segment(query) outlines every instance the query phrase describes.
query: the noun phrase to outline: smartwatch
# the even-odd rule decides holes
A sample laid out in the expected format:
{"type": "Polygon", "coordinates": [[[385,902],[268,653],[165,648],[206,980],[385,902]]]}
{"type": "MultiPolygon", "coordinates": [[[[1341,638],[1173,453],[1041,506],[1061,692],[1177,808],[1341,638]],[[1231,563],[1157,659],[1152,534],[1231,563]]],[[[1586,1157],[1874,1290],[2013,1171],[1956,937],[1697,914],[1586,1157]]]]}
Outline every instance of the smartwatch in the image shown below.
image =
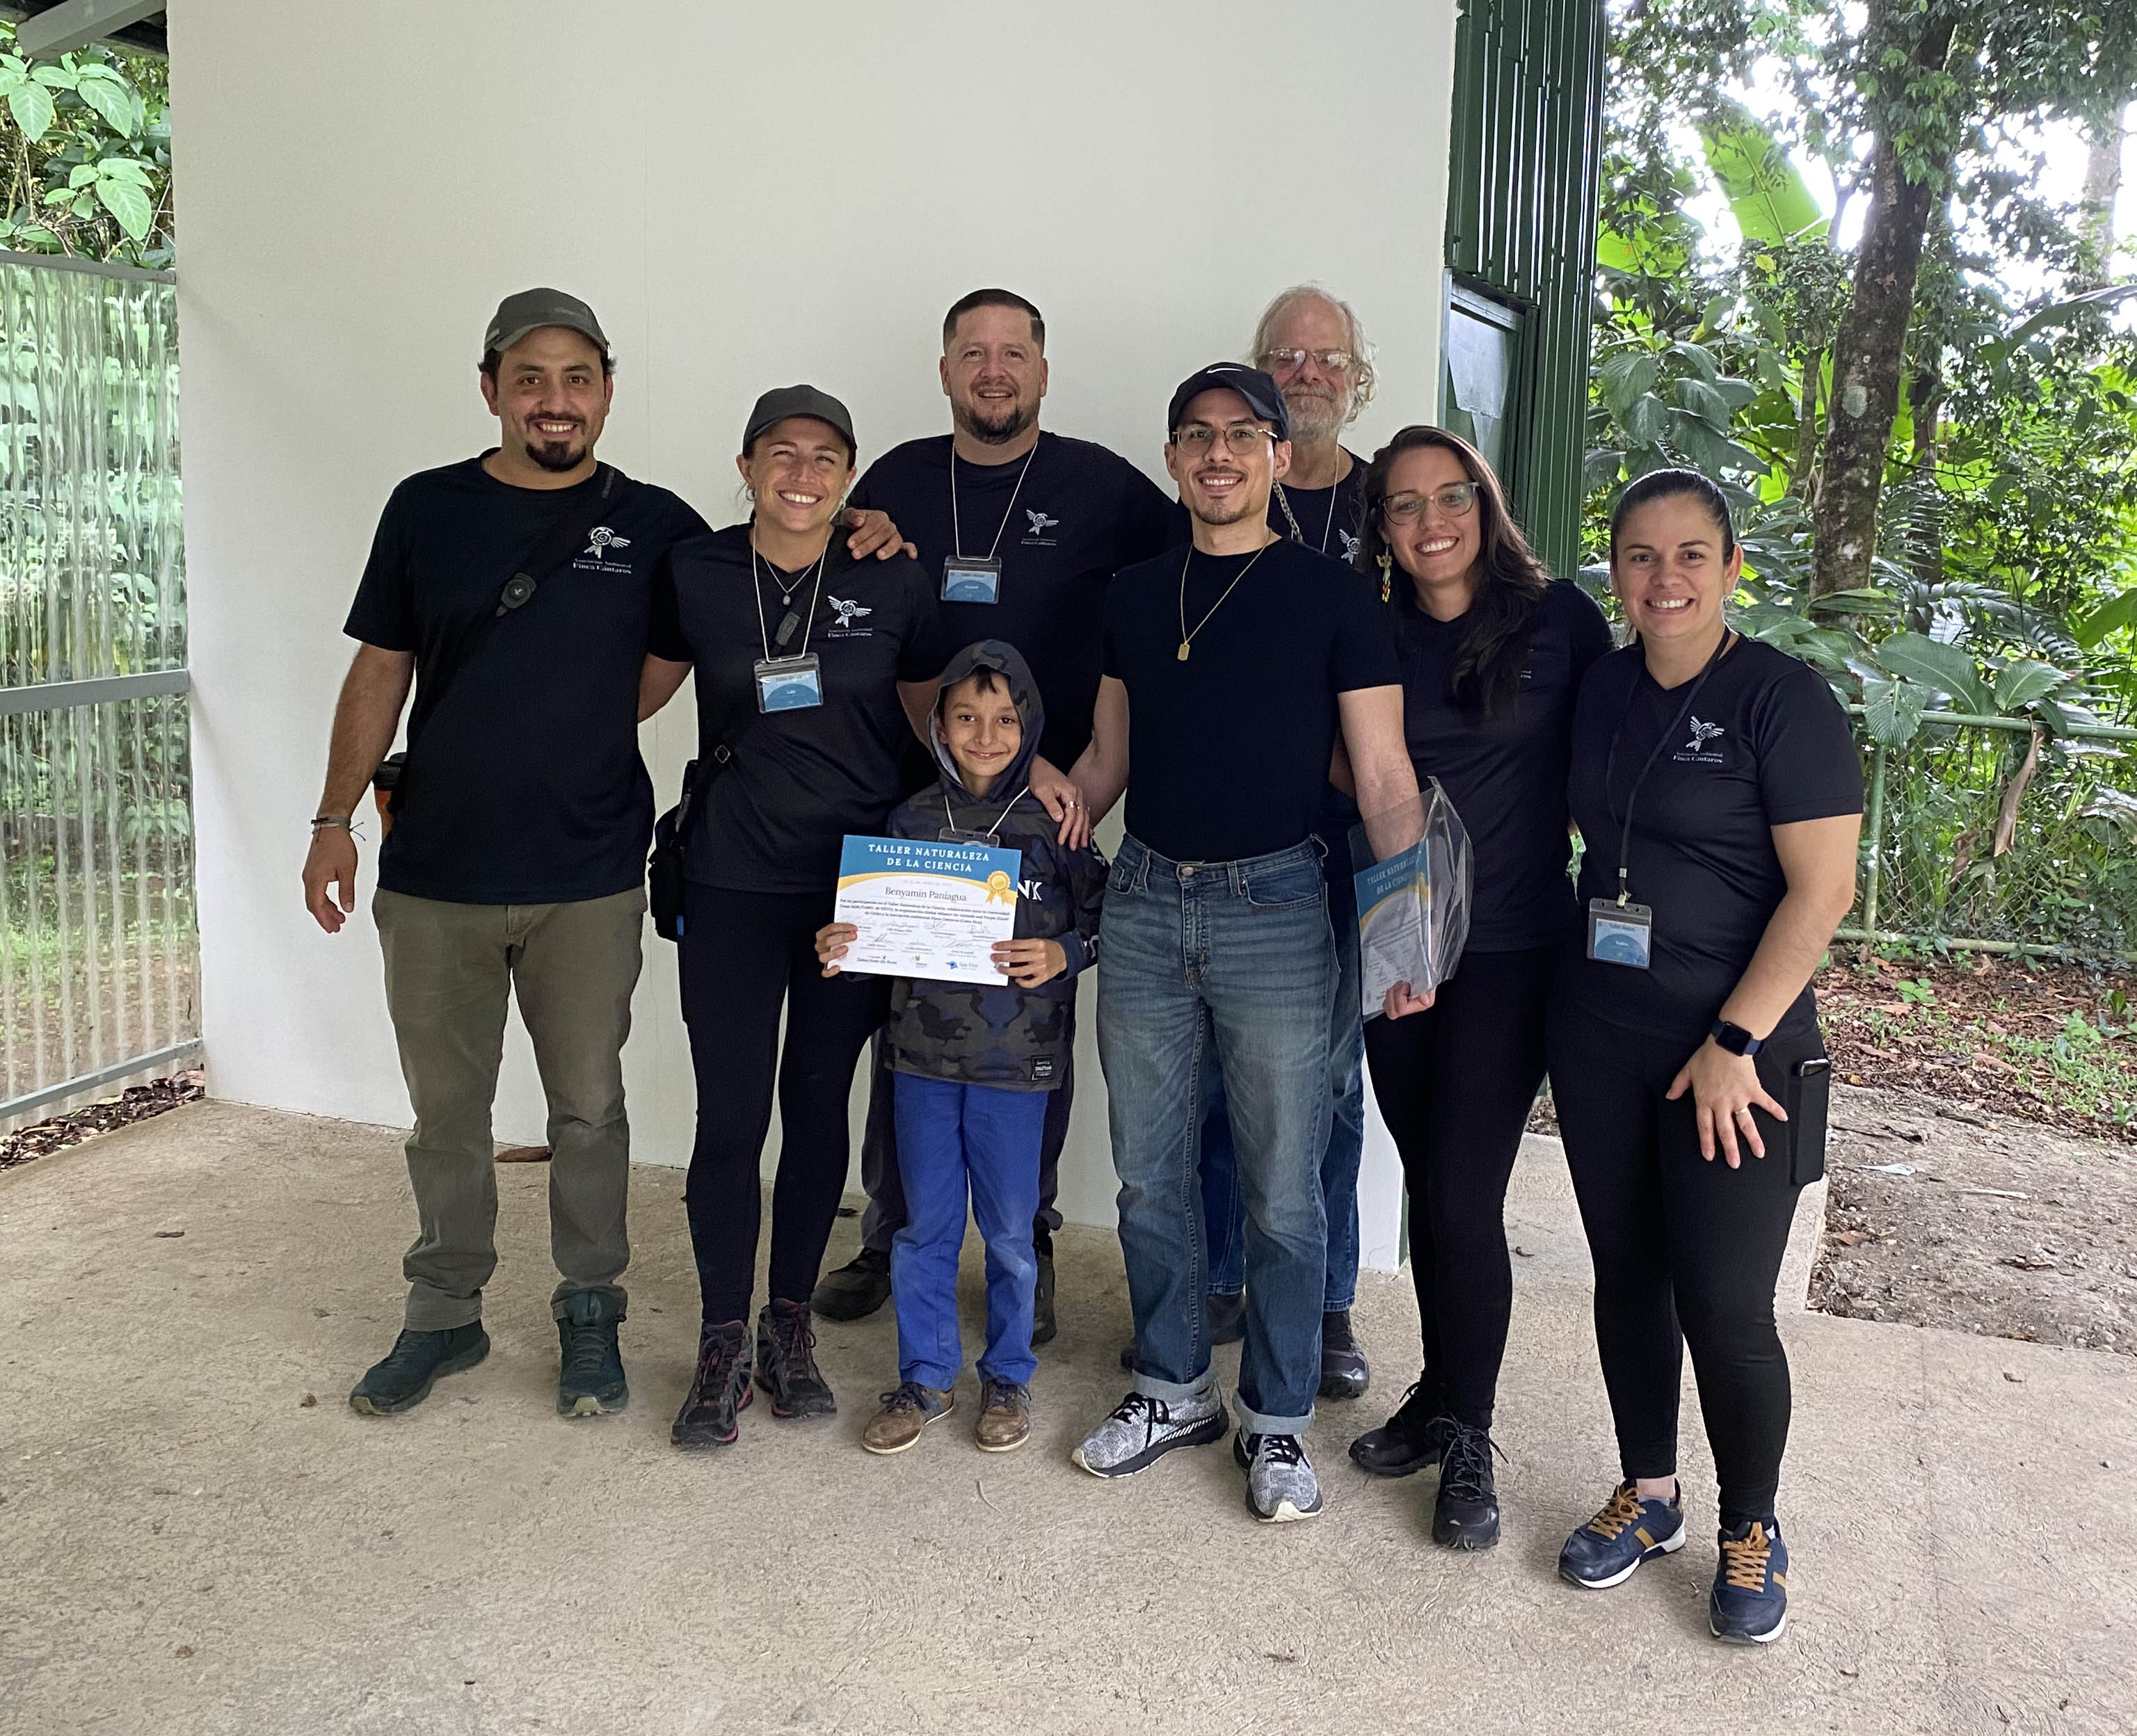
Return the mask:
{"type": "Polygon", "coordinates": [[[1764,1046],[1764,1040],[1756,1038],[1743,1027],[1718,1018],[1712,1024],[1711,1036],[1719,1048],[1732,1054],[1742,1057],[1755,1056],[1764,1046]]]}

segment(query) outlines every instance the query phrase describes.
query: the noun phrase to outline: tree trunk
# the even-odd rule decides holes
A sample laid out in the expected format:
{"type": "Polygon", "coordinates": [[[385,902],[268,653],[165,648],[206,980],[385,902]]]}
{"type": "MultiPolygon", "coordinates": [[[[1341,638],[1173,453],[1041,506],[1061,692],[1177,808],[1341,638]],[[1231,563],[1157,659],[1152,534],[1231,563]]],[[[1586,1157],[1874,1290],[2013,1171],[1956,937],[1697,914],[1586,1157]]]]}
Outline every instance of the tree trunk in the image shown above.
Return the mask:
{"type": "Polygon", "coordinates": [[[2107,287],[2112,277],[2112,260],[2115,241],[2114,216],[2122,180],[2122,150],[2128,115],[2122,114],[2097,129],[2087,128],[2087,163],[2079,202],[2078,221],[2081,235],[2091,245],[2094,257],[2088,266],[2072,275],[2071,289],[2078,293],[2107,287]]]}
{"type": "MultiPolygon", "coordinates": [[[[1949,177],[1950,158],[1935,163],[1921,182],[1907,178],[1892,139],[1880,134],[1873,153],[1869,201],[1848,309],[1836,334],[1827,434],[1814,515],[1813,596],[1870,586],[1878,502],[1897,404],[1916,287],[1930,211],[1949,177]]],[[[1954,32],[1950,17],[1933,17],[1910,56],[1916,68],[1930,72],[1944,66],[1954,32]]],[[[1870,38],[1878,36],[1875,3],[1870,38]]]]}

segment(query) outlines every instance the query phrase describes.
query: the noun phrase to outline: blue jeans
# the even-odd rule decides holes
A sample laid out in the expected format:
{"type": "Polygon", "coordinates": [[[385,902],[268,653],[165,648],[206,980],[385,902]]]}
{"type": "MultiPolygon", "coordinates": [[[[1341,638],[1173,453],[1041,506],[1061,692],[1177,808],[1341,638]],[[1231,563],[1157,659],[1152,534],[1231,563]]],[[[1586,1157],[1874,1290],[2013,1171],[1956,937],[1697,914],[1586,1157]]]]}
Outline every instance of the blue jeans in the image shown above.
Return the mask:
{"type": "Polygon", "coordinates": [[[908,1217],[892,1241],[892,1276],[898,1322],[900,1379],[942,1390],[953,1387],[963,1363],[957,1297],[957,1270],[966,1228],[967,1199],[986,1246],[987,1345],[977,1366],[982,1379],[1026,1385],[1037,1369],[1031,1345],[1036,1269],[1032,1223],[1038,1208],[1039,1154],[1049,1092],[1018,1092],[898,1073],[894,1082],[897,1151],[908,1217]]]}
{"type": "Polygon", "coordinates": [[[1098,1041],[1107,1085],[1122,1240],[1134,1320],[1137,1391],[1170,1401],[1206,1393],[1214,1387],[1204,1298],[1210,1270],[1198,1167],[1208,1076],[1222,1062],[1243,1205],[1247,1312],[1237,1413],[1248,1432],[1299,1433],[1311,1422],[1320,1374],[1320,1314],[1326,1254],[1318,1161],[1328,1140],[1328,1011],[1338,972],[1317,844],[1232,863],[1182,864],[1159,857],[1131,834],[1115,858],[1107,890],[1105,960],[1099,972],[1098,1041]]]}
{"type": "MultiPolygon", "coordinates": [[[[1327,1231],[1327,1252],[1322,1306],[1324,1312],[1347,1312],[1354,1305],[1360,1242],[1358,1189],[1365,1130],[1364,1044],[1359,983],[1361,970],[1354,883],[1348,873],[1331,866],[1328,874],[1328,908],[1339,967],[1339,984],[1332,1005],[1330,1033],[1331,1121],[1320,1170],[1327,1231]]],[[[1203,1135],[1200,1183],[1210,1247],[1210,1291],[1236,1296],[1244,1286],[1244,1222],[1221,1070],[1212,1070],[1203,1135]]]]}

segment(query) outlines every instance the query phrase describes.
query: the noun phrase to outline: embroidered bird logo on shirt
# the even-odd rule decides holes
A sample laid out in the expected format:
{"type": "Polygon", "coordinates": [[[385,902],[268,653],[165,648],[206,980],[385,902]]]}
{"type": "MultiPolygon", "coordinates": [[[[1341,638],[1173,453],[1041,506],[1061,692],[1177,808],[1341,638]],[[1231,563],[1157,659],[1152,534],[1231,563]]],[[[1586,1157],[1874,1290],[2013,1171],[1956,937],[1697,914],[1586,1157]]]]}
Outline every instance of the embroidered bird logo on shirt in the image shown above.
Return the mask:
{"type": "Polygon", "coordinates": [[[1692,737],[1686,745],[1685,751],[1696,753],[1703,751],[1709,740],[1721,737],[1726,732],[1723,726],[1702,722],[1695,716],[1690,719],[1692,737]]]}
{"type": "Polygon", "coordinates": [[[1041,536],[1047,529],[1057,526],[1060,521],[1038,510],[1025,509],[1030,528],[1029,534],[1033,537],[1041,536]]]}
{"type": "Polygon", "coordinates": [[[628,548],[632,539],[618,536],[607,526],[596,526],[590,532],[589,546],[582,558],[602,559],[606,550],[628,548]]]}
{"type": "Polygon", "coordinates": [[[843,600],[833,596],[828,599],[837,616],[842,627],[849,627],[856,619],[873,614],[872,608],[853,601],[843,600]]]}

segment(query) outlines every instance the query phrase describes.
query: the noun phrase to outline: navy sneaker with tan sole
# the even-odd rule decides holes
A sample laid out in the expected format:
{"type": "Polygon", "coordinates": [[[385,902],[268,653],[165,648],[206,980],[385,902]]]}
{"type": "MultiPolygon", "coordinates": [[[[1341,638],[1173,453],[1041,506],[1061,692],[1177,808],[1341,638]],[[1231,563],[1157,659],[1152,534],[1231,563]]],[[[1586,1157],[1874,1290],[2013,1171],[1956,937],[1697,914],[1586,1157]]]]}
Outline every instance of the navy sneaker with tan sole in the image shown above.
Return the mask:
{"type": "Polygon", "coordinates": [[[1683,1548],[1686,1540],[1680,1495],[1667,1500],[1638,1497],[1634,1482],[1621,1483],[1598,1513],[1570,1536],[1561,1550],[1558,1567],[1561,1577],[1587,1589],[1604,1589],[1623,1583],[1644,1563],[1683,1548]]]}
{"type": "Polygon", "coordinates": [[[564,1297],[556,1320],[561,1344],[557,1403],[558,1413],[572,1418],[618,1413],[628,1405],[628,1387],[620,1351],[618,1328],[626,1316],[621,1301],[600,1292],[582,1291],[564,1297]]]}
{"type": "Polygon", "coordinates": [[[1731,1643],[1763,1644],[1779,1639],[1784,1630],[1787,1618],[1787,1573],[1789,1559],[1775,1521],[1769,1518],[1721,1530],[1718,1536],[1720,1558],[1710,1599],[1710,1629],[1715,1638],[1731,1643]]]}
{"type": "Polygon", "coordinates": [[[387,1356],[368,1369],[349,1395],[350,1404],[358,1413],[372,1415],[396,1414],[412,1408],[427,1397],[435,1379],[474,1367],[487,1356],[490,1342],[479,1321],[457,1327],[436,1330],[402,1330],[387,1356]]]}

